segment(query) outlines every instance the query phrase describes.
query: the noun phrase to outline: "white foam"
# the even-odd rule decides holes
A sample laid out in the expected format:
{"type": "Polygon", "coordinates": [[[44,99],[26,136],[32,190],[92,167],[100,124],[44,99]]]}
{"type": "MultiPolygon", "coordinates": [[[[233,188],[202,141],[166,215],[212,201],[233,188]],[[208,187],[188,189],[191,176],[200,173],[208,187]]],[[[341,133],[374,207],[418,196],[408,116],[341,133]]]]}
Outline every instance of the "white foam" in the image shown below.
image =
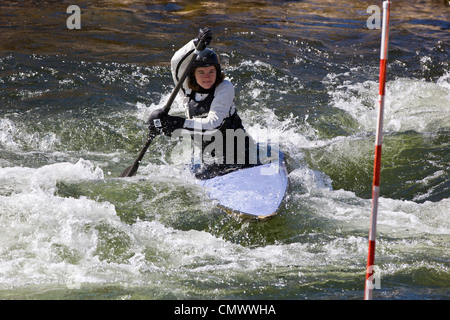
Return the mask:
{"type": "MultiPolygon", "coordinates": [[[[425,234],[441,234],[450,235],[450,199],[444,199],[438,202],[432,202],[418,203],[410,201],[391,199],[381,197],[379,200],[378,219],[377,223],[379,231],[384,234],[396,238],[415,236],[425,234]]],[[[314,214],[330,219],[330,223],[344,229],[359,230],[368,230],[369,226],[369,219],[371,212],[372,199],[363,199],[356,196],[354,192],[342,190],[332,190],[328,188],[316,188],[310,189],[309,193],[293,195],[296,199],[314,210],[314,214]]]]}
{"type": "Polygon", "coordinates": [[[51,190],[52,193],[57,182],[62,181],[70,182],[88,180],[104,180],[103,170],[96,166],[92,162],[82,159],[81,159],[75,164],[66,162],[47,165],[39,168],[13,167],[0,168],[0,177],[1,185],[0,190],[9,188],[17,192],[25,190],[44,189],[51,190]]]}
{"type": "MultiPolygon", "coordinates": [[[[141,102],[137,102],[136,105],[137,110],[135,114],[136,118],[144,122],[147,121],[151,113],[156,110],[164,107],[167,103],[171,95],[172,91],[171,91],[162,95],[159,102],[150,104],[149,106],[141,102]]],[[[184,116],[185,111],[183,106],[182,99],[178,93],[171,106],[169,114],[173,115],[177,115],[184,116]]]]}
{"type": "MultiPolygon", "coordinates": [[[[72,290],[83,288],[90,284],[119,284],[125,287],[134,285],[155,287],[167,294],[171,291],[178,290],[185,279],[202,281],[210,285],[221,283],[232,283],[242,275],[249,281],[256,280],[274,285],[271,273],[279,274],[280,270],[299,273],[295,278],[299,281],[308,280],[309,271],[321,273],[331,266],[362,272],[366,261],[367,237],[354,234],[360,231],[366,232],[370,210],[370,200],[360,199],[351,192],[340,190],[334,191],[322,184],[327,179],[314,177],[312,183],[317,185],[307,194],[293,194],[293,201],[300,201],[303,207],[313,210],[315,216],[324,220],[323,228],[334,230],[324,241],[310,241],[251,247],[234,243],[205,231],[197,230],[180,230],[165,225],[158,221],[138,221],[131,225],[122,222],[118,216],[115,207],[107,202],[99,202],[82,197],[78,199],[59,197],[44,191],[25,192],[7,197],[0,196],[0,227],[9,231],[0,235],[0,282],[5,287],[23,286],[40,284],[64,286],[72,290]],[[352,234],[345,236],[346,230],[350,230],[352,234]]],[[[420,237],[424,235],[450,235],[450,201],[446,200],[436,203],[417,204],[410,202],[381,198],[380,202],[379,225],[380,256],[389,255],[392,249],[384,247],[387,240],[391,246],[393,239],[399,239],[396,249],[397,254],[412,252],[424,245],[420,237]]],[[[395,272],[403,270],[400,264],[385,269],[395,272]]],[[[244,232],[250,225],[245,223],[234,232],[244,232]]],[[[308,174],[307,169],[302,176],[293,175],[294,179],[301,179],[308,174]]],[[[306,236],[314,237],[314,231],[310,231],[306,236]]],[[[325,236],[323,229],[317,236],[325,236]]],[[[287,285],[279,281],[278,286],[287,285]]]]}
{"type": "Polygon", "coordinates": [[[53,149],[56,146],[60,144],[60,139],[55,133],[51,132],[47,132],[42,134],[38,133],[30,133],[24,128],[17,126],[15,122],[7,118],[0,118],[0,146],[3,146],[4,148],[16,150],[17,149],[21,149],[25,147],[32,148],[36,150],[44,151],[53,149]]]}
{"type": "MultiPolygon", "coordinates": [[[[387,81],[385,106],[384,127],[385,131],[393,131],[402,132],[412,130],[419,132],[433,132],[450,129],[450,85],[448,84],[449,74],[445,74],[435,82],[406,78],[387,81]]],[[[361,130],[374,132],[377,118],[378,83],[374,81],[367,81],[362,83],[351,84],[347,83],[332,88],[329,93],[332,99],[332,106],[344,110],[356,120],[360,125],[361,130]]]]}
{"type": "Polygon", "coordinates": [[[105,239],[101,229],[106,228],[112,233],[107,237],[116,237],[125,241],[130,237],[127,225],[123,224],[117,216],[114,206],[106,202],[101,203],[81,197],[80,199],[58,197],[41,191],[16,194],[7,197],[0,196],[1,229],[9,232],[0,234],[2,254],[0,260],[0,284],[11,286],[23,286],[42,283],[48,284],[55,283],[65,285],[70,289],[78,287],[81,282],[101,282],[110,280],[109,275],[117,268],[125,272],[127,268],[114,265],[108,265],[102,255],[108,255],[108,252],[101,252],[105,239]]]}

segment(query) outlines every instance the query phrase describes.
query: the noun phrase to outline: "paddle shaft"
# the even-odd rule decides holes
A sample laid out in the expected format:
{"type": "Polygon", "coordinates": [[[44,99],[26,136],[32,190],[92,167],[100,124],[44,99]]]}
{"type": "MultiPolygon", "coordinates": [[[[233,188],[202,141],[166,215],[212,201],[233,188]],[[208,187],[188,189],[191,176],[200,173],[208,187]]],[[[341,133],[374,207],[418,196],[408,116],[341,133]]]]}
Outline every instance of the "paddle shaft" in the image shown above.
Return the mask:
{"type": "MultiPolygon", "coordinates": [[[[169,99],[163,109],[163,114],[167,115],[170,110],[171,106],[184,82],[191,70],[193,64],[197,56],[201,52],[197,49],[203,45],[203,41],[199,39],[197,46],[191,59],[187,67],[178,82],[169,99]]],[[[136,174],[141,161],[155,136],[151,135],[143,147],[133,165],[125,169],[119,177],[130,177],[136,174]]],[[[148,123],[151,119],[151,116],[148,121],[148,123]]]]}

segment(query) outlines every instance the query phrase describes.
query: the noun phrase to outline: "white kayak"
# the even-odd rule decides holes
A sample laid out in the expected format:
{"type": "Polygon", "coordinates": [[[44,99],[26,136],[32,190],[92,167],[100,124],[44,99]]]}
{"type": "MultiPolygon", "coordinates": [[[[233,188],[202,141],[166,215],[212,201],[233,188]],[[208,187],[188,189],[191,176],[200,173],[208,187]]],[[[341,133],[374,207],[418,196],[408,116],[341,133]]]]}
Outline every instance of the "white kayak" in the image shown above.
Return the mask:
{"type": "Polygon", "coordinates": [[[283,154],[280,151],[280,155],[277,161],[257,166],[242,169],[220,176],[205,180],[199,180],[198,183],[204,187],[211,198],[218,201],[218,205],[226,211],[231,213],[241,215],[262,219],[275,215],[285,196],[288,184],[288,177],[283,154]]]}

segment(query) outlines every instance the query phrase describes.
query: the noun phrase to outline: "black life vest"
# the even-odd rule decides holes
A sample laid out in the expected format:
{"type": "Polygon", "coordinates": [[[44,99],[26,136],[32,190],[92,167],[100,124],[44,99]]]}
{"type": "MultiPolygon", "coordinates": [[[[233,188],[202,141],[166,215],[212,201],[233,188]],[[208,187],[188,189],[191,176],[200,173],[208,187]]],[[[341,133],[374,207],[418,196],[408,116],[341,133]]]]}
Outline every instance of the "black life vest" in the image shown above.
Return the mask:
{"type": "Polygon", "coordinates": [[[208,95],[204,100],[200,101],[196,101],[195,98],[196,92],[194,91],[190,91],[192,92],[187,95],[189,97],[188,108],[188,117],[189,119],[198,118],[203,118],[207,117],[210,110],[211,105],[214,98],[214,91],[208,93],[208,95]]]}
{"type": "MultiPolygon", "coordinates": [[[[214,99],[214,95],[215,89],[209,91],[207,97],[200,101],[195,101],[195,96],[197,92],[193,91],[186,95],[189,99],[188,106],[188,119],[199,118],[206,118],[210,110],[212,102],[214,99]]],[[[232,114],[230,108],[230,113],[228,117],[224,119],[223,123],[221,125],[218,129],[225,133],[225,129],[233,129],[235,130],[240,129],[244,129],[242,122],[236,111],[232,114]]]]}

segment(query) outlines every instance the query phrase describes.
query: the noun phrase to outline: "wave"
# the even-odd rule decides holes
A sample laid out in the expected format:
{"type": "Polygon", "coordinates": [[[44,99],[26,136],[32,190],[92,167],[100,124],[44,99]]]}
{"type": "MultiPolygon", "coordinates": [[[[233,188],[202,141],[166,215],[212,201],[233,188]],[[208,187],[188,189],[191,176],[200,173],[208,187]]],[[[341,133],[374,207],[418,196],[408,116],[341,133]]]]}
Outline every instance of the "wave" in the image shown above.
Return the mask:
{"type": "MultiPolygon", "coordinates": [[[[413,131],[424,133],[450,130],[450,116],[448,106],[450,99],[450,73],[446,73],[435,82],[406,78],[399,78],[387,82],[384,121],[384,129],[388,132],[398,132],[413,131]]],[[[362,83],[351,84],[344,84],[333,87],[328,92],[331,98],[331,106],[346,111],[358,124],[361,131],[375,132],[377,112],[378,83],[373,81],[367,81],[362,83]]],[[[328,81],[332,81],[338,75],[328,74],[328,81]]]]}

